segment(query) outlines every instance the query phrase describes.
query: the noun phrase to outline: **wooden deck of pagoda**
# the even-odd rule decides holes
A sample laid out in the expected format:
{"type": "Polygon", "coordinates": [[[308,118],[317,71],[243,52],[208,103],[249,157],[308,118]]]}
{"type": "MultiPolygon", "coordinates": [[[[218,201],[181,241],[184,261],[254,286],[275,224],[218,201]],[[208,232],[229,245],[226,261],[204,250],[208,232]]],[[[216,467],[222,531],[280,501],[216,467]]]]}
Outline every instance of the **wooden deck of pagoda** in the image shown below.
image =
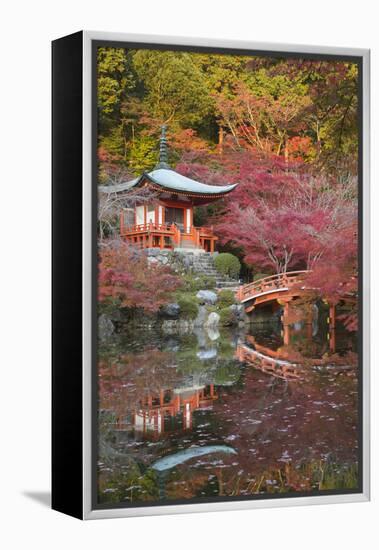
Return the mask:
{"type": "Polygon", "coordinates": [[[181,230],[176,224],[159,224],[151,222],[150,223],[135,225],[127,227],[121,226],[120,231],[121,237],[126,239],[130,242],[143,248],[148,248],[173,249],[188,245],[197,248],[201,248],[208,252],[214,252],[217,237],[213,233],[212,228],[191,226],[188,230],[181,230]]]}

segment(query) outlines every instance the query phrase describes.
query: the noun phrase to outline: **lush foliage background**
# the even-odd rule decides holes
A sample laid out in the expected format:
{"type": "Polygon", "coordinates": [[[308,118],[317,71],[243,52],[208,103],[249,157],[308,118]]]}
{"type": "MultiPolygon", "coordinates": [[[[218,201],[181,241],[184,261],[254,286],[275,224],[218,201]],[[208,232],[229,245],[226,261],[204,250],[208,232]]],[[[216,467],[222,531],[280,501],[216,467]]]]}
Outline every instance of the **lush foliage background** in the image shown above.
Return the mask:
{"type": "Polygon", "coordinates": [[[192,161],[206,153],[223,153],[225,149],[255,151],[265,155],[272,154],[294,161],[303,161],[327,173],[356,172],[357,152],[357,98],[358,70],[356,64],[337,61],[329,61],[201,54],[184,52],[98,48],[99,157],[102,162],[109,160],[120,163],[136,173],[151,169],[156,162],[157,140],[161,123],[169,124],[171,160],[174,164],[186,153],[191,154],[192,161]]]}
{"type": "Polygon", "coordinates": [[[170,148],[170,164],[180,173],[210,184],[239,183],[238,187],[222,201],[196,210],[194,219],[197,225],[214,224],[222,251],[236,254],[243,263],[243,276],[248,281],[257,273],[270,274],[299,269],[311,269],[313,282],[323,296],[335,302],[343,292],[357,292],[357,273],[358,69],[357,64],[331,60],[313,60],[204,54],[175,51],[130,50],[110,48],[98,48],[99,181],[104,184],[138,175],[156,166],[160,126],[167,123],[170,148]]]}

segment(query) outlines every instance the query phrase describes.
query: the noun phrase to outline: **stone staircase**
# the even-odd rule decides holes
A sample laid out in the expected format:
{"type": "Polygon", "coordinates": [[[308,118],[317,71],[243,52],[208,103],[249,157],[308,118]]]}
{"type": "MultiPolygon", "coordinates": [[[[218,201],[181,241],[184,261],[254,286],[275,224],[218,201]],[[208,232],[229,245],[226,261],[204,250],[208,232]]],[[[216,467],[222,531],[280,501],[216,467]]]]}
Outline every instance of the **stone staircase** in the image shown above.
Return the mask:
{"type": "Polygon", "coordinates": [[[234,280],[227,276],[220,274],[215,267],[214,263],[213,254],[206,252],[202,254],[194,255],[193,257],[192,268],[195,273],[212,277],[216,280],[216,286],[219,288],[234,288],[239,286],[238,280],[234,280]]]}

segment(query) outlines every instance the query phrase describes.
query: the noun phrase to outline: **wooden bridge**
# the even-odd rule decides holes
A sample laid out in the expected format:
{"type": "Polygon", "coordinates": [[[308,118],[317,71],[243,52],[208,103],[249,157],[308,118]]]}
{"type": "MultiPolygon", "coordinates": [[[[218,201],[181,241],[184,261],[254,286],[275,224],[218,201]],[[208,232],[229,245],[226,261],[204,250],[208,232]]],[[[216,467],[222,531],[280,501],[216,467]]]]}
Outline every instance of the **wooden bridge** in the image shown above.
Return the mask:
{"type": "Polygon", "coordinates": [[[237,292],[237,298],[241,303],[245,304],[245,309],[248,314],[251,311],[258,305],[279,300],[283,298],[291,299],[311,291],[313,289],[307,289],[303,283],[309,271],[296,271],[278,274],[263,278],[248,284],[240,286],[237,292]]]}
{"type": "Polygon", "coordinates": [[[297,364],[286,360],[282,360],[263,353],[257,349],[252,348],[244,344],[238,344],[236,351],[236,357],[239,361],[244,362],[265,373],[280,379],[289,381],[294,380],[299,380],[303,374],[303,369],[297,364]]]}

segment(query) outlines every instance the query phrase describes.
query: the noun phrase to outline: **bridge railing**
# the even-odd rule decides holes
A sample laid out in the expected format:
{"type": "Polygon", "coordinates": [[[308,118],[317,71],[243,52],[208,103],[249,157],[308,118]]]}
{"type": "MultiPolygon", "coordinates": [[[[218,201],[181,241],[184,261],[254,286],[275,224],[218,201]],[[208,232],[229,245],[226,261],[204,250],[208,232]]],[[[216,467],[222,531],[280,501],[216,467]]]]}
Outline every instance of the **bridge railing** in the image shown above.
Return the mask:
{"type": "Polygon", "coordinates": [[[240,286],[237,292],[237,298],[241,301],[251,299],[259,295],[280,289],[289,288],[303,281],[305,276],[309,271],[304,270],[300,271],[295,271],[278,274],[263,278],[248,284],[240,286]]]}

